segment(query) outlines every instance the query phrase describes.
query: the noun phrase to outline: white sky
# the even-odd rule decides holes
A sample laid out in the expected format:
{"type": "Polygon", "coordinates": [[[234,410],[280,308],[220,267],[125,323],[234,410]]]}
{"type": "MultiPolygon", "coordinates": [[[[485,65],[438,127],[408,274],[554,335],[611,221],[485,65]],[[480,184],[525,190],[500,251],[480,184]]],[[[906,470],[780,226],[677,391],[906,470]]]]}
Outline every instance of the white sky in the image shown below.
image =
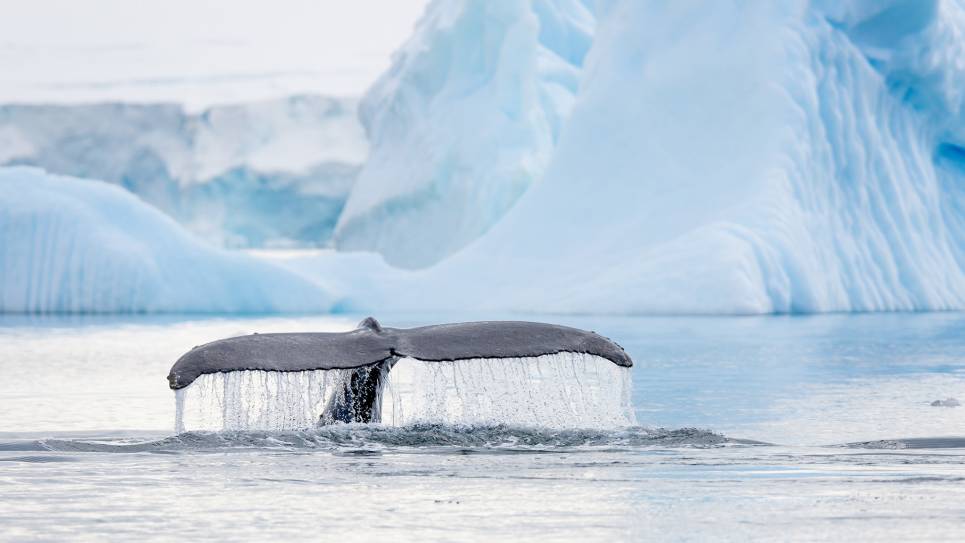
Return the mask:
{"type": "Polygon", "coordinates": [[[408,37],[428,0],[0,0],[0,102],[82,102],[112,100],[181,102],[193,109],[216,103],[246,101],[301,92],[312,92],[335,95],[359,95],[388,66],[391,53],[408,37]]]}

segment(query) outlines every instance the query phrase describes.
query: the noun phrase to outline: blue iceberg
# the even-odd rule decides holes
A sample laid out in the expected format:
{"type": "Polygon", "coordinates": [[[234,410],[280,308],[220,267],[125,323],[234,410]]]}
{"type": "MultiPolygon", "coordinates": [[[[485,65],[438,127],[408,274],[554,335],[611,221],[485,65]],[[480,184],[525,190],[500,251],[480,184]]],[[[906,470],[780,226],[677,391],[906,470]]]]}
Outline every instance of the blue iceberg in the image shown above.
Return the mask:
{"type": "Polygon", "coordinates": [[[425,267],[438,262],[488,230],[543,173],[576,94],[583,61],[592,40],[593,13],[579,0],[487,2],[459,0],[431,4],[411,39],[396,53],[392,66],[366,94],[359,109],[371,145],[370,158],[366,162],[340,216],[335,234],[335,246],[341,250],[368,250],[380,252],[390,264],[405,268],[425,267]]]}
{"type": "Polygon", "coordinates": [[[523,312],[744,314],[965,309],[965,1],[943,1],[700,3],[629,0],[589,3],[569,0],[432,2],[412,37],[361,103],[371,152],[337,222],[336,248],[377,254],[330,253],[269,263],[208,248],[138,200],[97,183],[64,181],[17,169],[0,178],[4,308],[8,311],[121,311],[462,310],[523,312]]]}
{"type": "MultiPolygon", "coordinates": [[[[411,277],[433,285],[431,298],[393,303],[529,311],[628,313],[743,313],[962,309],[965,305],[965,152],[963,145],[965,14],[962,2],[761,3],[720,2],[700,5],[629,0],[599,4],[591,47],[582,64],[580,84],[544,173],[487,233],[439,264],[411,277]]],[[[411,236],[405,245],[432,244],[441,233],[420,237],[419,229],[438,225],[435,214],[410,215],[391,202],[435,203],[432,197],[413,190],[385,198],[387,218],[374,219],[378,226],[405,223],[398,234],[411,236]]],[[[382,139],[374,141],[373,158],[382,170],[409,172],[434,163],[412,153],[393,163],[384,147],[408,144],[409,125],[391,117],[382,139]]],[[[493,158],[483,151],[459,173],[486,186],[493,158]]],[[[419,43],[438,44],[431,34],[450,32],[428,16],[420,27],[419,43]]],[[[393,260],[392,251],[380,245],[396,240],[374,225],[368,245],[393,260]]],[[[439,127],[488,135],[499,123],[444,124],[439,127]]],[[[390,72],[398,96],[417,96],[421,87],[406,84],[405,73],[390,72]]],[[[416,141],[436,156],[450,152],[461,140],[416,141]]],[[[508,132],[494,137],[511,157],[519,140],[508,132]]],[[[459,74],[436,65],[451,86],[459,74]]],[[[457,50],[435,51],[433,58],[445,60],[457,50]]],[[[488,209],[485,197],[466,213],[488,209]]]]}
{"type": "Polygon", "coordinates": [[[27,165],[40,167],[52,173],[106,181],[122,186],[174,218],[191,231],[214,244],[234,248],[265,247],[328,247],[334,227],[367,152],[367,142],[356,116],[356,100],[308,96],[291,97],[241,104],[215,106],[199,112],[186,111],[179,104],[142,104],[120,103],[60,105],[0,105],[0,165],[27,165]]]}
{"type": "Polygon", "coordinates": [[[13,313],[203,312],[317,312],[330,310],[336,301],[314,282],[247,255],[211,247],[191,235],[169,217],[120,188],[107,183],[50,175],[32,167],[0,168],[0,312],[13,313]]]}

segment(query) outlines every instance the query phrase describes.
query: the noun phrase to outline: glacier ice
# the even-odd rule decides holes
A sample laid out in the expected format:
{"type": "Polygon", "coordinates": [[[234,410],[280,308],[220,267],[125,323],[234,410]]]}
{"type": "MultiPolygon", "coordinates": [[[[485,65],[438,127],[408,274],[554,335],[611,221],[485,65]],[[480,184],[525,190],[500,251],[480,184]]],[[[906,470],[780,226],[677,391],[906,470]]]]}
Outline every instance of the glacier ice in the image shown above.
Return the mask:
{"type": "Polygon", "coordinates": [[[0,312],[17,313],[196,312],[287,312],[328,311],[336,301],[318,284],[269,263],[241,254],[211,247],[192,236],[171,219],[123,189],[106,183],[49,175],[38,169],[25,167],[0,168],[0,312]]]}
{"type": "MultiPolygon", "coordinates": [[[[712,2],[621,0],[595,3],[592,10],[578,1],[521,0],[510,2],[434,2],[388,71],[363,99],[361,110],[372,152],[351,192],[334,233],[338,249],[373,249],[376,253],[329,253],[274,262],[270,270],[296,278],[290,289],[264,290],[260,305],[284,308],[313,288],[339,294],[327,307],[339,310],[427,310],[594,313],[771,313],[965,309],[965,2],[959,0],[712,2]]],[[[37,143],[0,127],[1,153],[27,153],[37,143]]],[[[111,229],[124,231],[122,219],[105,218],[111,229]]],[[[40,275],[32,280],[46,284],[63,280],[40,275]]],[[[32,233],[40,247],[45,234],[32,233]]]]}
{"type": "MultiPolygon", "coordinates": [[[[965,11],[961,2],[822,3],[656,2],[629,0],[600,4],[592,46],[584,62],[579,90],[544,174],[488,233],[436,266],[407,276],[412,284],[388,301],[399,305],[524,311],[627,313],[740,313],[965,309],[965,149],[960,144],[965,38],[965,11]]],[[[476,172],[485,173],[493,161],[482,151],[476,172]]],[[[389,159],[378,151],[393,142],[375,141],[374,158],[389,159]]],[[[407,242],[437,245],[435,234],[407,242]]],[[[398,159],[378,167],[402,170],[407,166],[398,159]]],[[[480,134],[499,127],[495,123],[473,129],[480,134]]],[[[500,141],[509,147],[516,140],[509,134],[500,141]]],[[[418,86],[396,94],[418,93],[418,86]]]]}
{"type": "Polygon", "coordinates": [[[365,95],[359,110],[371,144],[371,156],[363,168],[340,217],[334,239],[339,250],[372,250],[380,252],[390,264],[411,269],[435,263],[487,230],[543,172],[577,90],[580,67],[590,43],[594,20],[591,12],[580,0],[558,0],[483,2],[462,0],[432,3],[420,22],[413,37],[396,53],[392,66],[365,95]]]}
{"type": "Polygon", "coordinates": [[[0,105],[0,165],[35,165],[53,173],[103,180],[121,185],[170,215],[197,234],[218,245],[232,247],[327,246],[338,217],[367,152],[366,138],[356,116],[356,100],[311,96],[294,96],[261,102],[217,106],[192,114],[173,104],[0,105]]]}

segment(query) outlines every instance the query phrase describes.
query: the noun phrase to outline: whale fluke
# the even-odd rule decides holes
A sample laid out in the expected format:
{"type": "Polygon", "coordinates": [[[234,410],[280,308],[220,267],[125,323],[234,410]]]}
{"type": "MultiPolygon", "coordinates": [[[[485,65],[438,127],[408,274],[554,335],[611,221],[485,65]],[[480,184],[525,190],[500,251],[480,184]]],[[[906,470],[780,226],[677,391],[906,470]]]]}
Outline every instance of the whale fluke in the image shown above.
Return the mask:
{"type": "Polygon", "coordinates": [[[388,373],[397,360],[408,357],[426,362],[440,362],[475,359],[523,358],[564,353],[595,355],[623,367],[631,367],[632,360],[619,345],[598,334],[568,327],[534,322],[488,321],[435,325],[409,329],[383,328],[373,317],[367,317],[355,330],[341,333],[282,333],[256,334],[219,340],[196,347],[179,358],[168,375],[170,388],[177,390],[189,386],[201,375],[245,371],[286,372],[307,372],[317,370],[353,370],[339,394],[320,416],[323,422],[379,422],[378,402],[388,373]]]}
{"type": "Polygon", "coordinates": [[[383,328],[373,317],[367,317],[356,330],[340,333],[279,333],[255,334],[219,340],[196,347],[178,359],[168,375],[170,387],[176,389],[186,387],[202,374],[247,370],[278,371],[299,371],[333,369],[351,369],[374,365],[394,358],[409,357],[427,361],[449,361],[473,358],[531,357],[564,352],[591,354],[605,358],[620,366],[632,367],[632,360],[619,345],[598,334],[564,326],[532,322],[488,321],[437,325],[407,329],[383,328]]]}

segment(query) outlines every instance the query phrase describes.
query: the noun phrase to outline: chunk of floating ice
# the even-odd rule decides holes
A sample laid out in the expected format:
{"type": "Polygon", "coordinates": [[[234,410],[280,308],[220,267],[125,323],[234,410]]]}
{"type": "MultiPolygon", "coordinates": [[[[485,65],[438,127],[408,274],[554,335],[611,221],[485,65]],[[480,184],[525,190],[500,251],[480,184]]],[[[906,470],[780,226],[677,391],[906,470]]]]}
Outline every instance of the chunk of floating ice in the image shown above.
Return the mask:
{"type": "MultiPolygon", "coordinates": [[[[561,428],[609,428],[630,426],[636,424],[630,399],[630,370],[599,356],[567,352],[536,357],[467,359],[445,362],[400,358],[389,372],[379,401],[382,423],[402,427],[414,423],[473,424],[499,424],[561,428]]],[[[212,431],[291,430],[315,427],[342,400],[353,370],[335,369],[288,372],[247,370],[201,375],[189,386],[176,390],[177,413],[176,432],[204,430],[212,431]]]]}

